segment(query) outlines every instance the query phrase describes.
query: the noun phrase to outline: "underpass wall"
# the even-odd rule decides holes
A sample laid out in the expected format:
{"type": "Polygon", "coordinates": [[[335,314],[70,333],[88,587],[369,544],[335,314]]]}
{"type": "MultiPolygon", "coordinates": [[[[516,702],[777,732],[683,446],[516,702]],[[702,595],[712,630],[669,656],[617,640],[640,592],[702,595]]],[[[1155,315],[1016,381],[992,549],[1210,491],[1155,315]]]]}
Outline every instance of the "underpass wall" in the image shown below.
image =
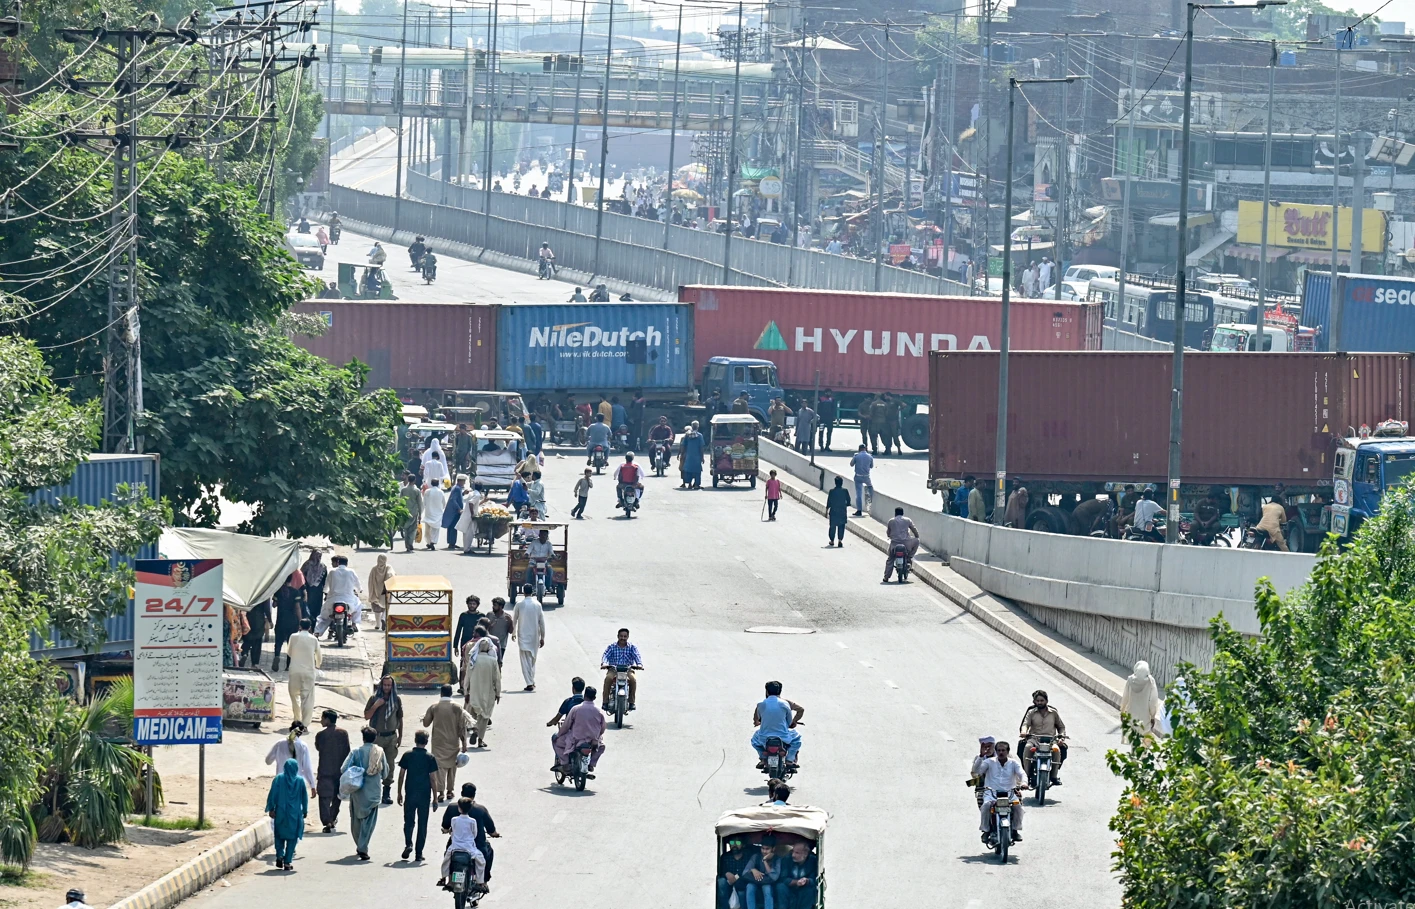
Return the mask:
{"type": "MultiPolygon", "coordinates": [[[[1305,584],[1315,563],[1315,555],[1141,543],[1049,534],[970,521],[905,503],[876,490],[869,513],[881,523],[889,520],[898,506],[917,526],[924,547],[943,557],[954,571],[991,594],[1013,602],[1033,618],[1079,645],[1126,666],[1145,658],[1163,684],[1173,680],[1175,664],[1183,660],[1207,668],[1214,656],[1207,625],[1220,614],[1241,634],[1256,635],[1260,630],[1255,609],[1254,589],[1259,578],[1268,577],[1280,594],[1305,584]]],[[[760,439],[762,458],[819,489],[830,489],[839,474],[854,498],[853,477],[810,465],[809,459],[787,448],[760,439]]]]}

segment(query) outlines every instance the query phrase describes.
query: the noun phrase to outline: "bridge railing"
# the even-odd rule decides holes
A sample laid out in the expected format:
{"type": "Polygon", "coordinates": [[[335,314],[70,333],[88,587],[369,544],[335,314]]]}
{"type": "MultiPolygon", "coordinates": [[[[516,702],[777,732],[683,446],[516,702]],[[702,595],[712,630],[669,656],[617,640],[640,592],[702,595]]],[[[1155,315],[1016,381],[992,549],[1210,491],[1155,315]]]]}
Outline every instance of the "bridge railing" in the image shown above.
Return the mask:
{"type": "MultiPolygon", "coordinates": [[[[874,290],[875,265],[870,261],[735,236],[732,245],[732,283],[861,291],[874,290]]],[[[602,238],[614,245],[615,253],[607,246],[601,251],[602,272],[624,280],[638,280],[620,272],[620,255],[636,248],[640,257],[661,254],[676,264],[651,270],[656,275],[676,274],[687,267],[676,260],[691,260],[693,272],[708,275],[701,283],[720,284],[726,280],[723,268],[726,240],[724,235],[677,226],[669,226],[665,250],[663,223],[604,211],[602,238]]],[[[534,259],[541,242],[550,241],[561,264],[565,264],[560,243],[588,241],[592,247],[598,212],[593,208],[505,193],[490,193],[492,225],[504,222],[523,226],[533,234],[541,232],[525,257],[534,259]]],[[[480,218],[487,201],[481,189],[446,183],[410,168],[406,183],[408,195],[432,204],[446,202],[446,207],[480,218]]],[[[881,271],[880,290],[884,292],[961,296],[970,295],[966,285],[919,272],[886,265],[881,271]]],[[[498,236],[488,239],[492,249],[514,255],[522,254],[496,245],[498,236]]],[[[649,286],[672,291],[679,285],[645,282],[649,286]]],[[[393,228],[391,203],[387,220],[372,221],[393,228]]],[[[461,242],[482,246],[481,234],[461,242]]],[[[593,253],[582,269],[594,272],[593,253]]],[[[404,216],[399,229],[414,229],[404,216]]]]}

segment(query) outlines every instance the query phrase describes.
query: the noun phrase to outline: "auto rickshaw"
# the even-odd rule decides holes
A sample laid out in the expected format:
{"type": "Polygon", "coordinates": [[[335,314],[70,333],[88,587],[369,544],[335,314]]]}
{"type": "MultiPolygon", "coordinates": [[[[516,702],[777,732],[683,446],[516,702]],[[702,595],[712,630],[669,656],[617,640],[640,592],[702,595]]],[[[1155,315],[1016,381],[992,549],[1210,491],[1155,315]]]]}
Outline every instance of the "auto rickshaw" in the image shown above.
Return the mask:
{"type": "MultiPolygon", "coordinates": [[[[734,841],[742,843],[744,857],[760,852],[763,837],[773,835],[778,861],[792,862],[791,851],[798,844],[805,844],[815,863],[814,883],[803,886],[814,890],[814,899],[800,903],[792,902],[791,906],[802,905],[815,909],[823,909],[826,890],[824,855],[824,833],[830,816],[824,809],[808,806],[763,805],[728,811],[719,818],[716,825],[718,864],[716,868],[721,869],[734,841]]],[[[725,879],[719,870],[716,876],[720,906],[726,904],[725,879]]],[[[745,894],[738,891],[738,905],[746,906],[745,894]]],[[[774,905],[781,906],[781,901],[774,901],[774,905]]]]}
{"type": "Polygon", "coordinates": [[[712,417],[710,444],[710,464],[713,487],[718,487],[720,482],[732,483],[738,479],[745,479],[751,489],[756,487],[758,472],[758,435],[761,427],[756,418],[748,414],[719,414],[712,417]]]}
{"type": "Polygon", "coordinates": [[[525,456],[525,444],[521,436],[508,430],[476,430],[471,433],[473,445],[474,480],[482,485],[484,490],[507,490],[514,483],[516,467],[525,456]]]}
{"type": "Polygon", "coordinates": [[[509,602],[513,607],[524,585],[528,583],[538,587],[543,583],[542,601],[548,595],[555,594],[557,605],[564,606],[568,575],[568,522],[519,521],[513,523],[508,544],[507,578],[509,602]],[[554,554],[551,559],[549,576],[539,583],[533,575],[527,549],[530,540],[536,539],[541,530],[549,530],[549,538],[554,547],[554,554]]]}
{"type": "Polygon", "coordinates": [[[339,262],[337,266],[338,280],[338,287],[344,299],[374,299],[393,300],[397,299],[385,269],[379,266],[367,265],[360,266],[353,263],[339,262]],[[359,276],[356,270],[361,268],[363,273],[359,276]]]}

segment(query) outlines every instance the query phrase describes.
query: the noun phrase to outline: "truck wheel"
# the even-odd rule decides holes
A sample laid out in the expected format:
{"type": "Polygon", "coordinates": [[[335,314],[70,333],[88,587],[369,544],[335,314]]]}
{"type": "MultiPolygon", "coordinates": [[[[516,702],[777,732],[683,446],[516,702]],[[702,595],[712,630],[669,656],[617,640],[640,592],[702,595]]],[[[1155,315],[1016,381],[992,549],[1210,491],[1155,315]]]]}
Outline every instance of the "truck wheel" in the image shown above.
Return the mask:
{"type": "Polygon", "coordinates": [[[1290,521],[1287,536],[1287,541],[1290,551],[1295,553],[1300,552],[1306,552],[1306,533],[1304,527],[1297,521],[1290,521]]]}
{"type": "Polygon", "coordinates": [[[915,414],[905,419],[901,427],[901,436],[904,443],[914,450],[923,451],[929,450],[929,419],[927,415],[921,414],[915,414]]]}
{"type": "Polygon", "coordinates": [[[1058,534],[1066,534],[1068,530],[1068,521],[1065,512],[1053,506],[1043,506],[1032,512],[1027,519],[1026,528],[1030,530],[1058,534]]]}

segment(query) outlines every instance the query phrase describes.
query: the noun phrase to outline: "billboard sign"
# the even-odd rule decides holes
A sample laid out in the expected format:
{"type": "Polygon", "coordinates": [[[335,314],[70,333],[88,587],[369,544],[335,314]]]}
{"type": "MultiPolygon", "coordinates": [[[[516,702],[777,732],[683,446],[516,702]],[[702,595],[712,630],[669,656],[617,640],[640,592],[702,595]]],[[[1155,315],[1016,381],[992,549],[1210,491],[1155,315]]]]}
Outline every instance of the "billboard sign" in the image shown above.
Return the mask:
{"type": "Polygon", "coordinates": [[[222,741],[223,691],[223,561],[149,559],[136,561],[134,661],[134,739],[138,745],[216,744],[222,741]]]}
{"type": "MultiPolygon", "coordinates": [[[[1295,203],[1272,202],[1269,214],[1268,245],[1277,247],[1328,250],[1332,250],[1332,206],[1295,203]]],[[[1238,243],[1256,246],[1262,244],[1262,201],[1238,201],[1238,243]]],[[[1362,224],[1362,251],[1369,253],[1379,253],[1384,249],[1386,233],[1385,214],[1374,209],[1364,209],[1362,224]]],[[[1352,208],[1340,207],[1337,216],[1337,243],[1340,250],[1350,251],[1352,208]]]]}

